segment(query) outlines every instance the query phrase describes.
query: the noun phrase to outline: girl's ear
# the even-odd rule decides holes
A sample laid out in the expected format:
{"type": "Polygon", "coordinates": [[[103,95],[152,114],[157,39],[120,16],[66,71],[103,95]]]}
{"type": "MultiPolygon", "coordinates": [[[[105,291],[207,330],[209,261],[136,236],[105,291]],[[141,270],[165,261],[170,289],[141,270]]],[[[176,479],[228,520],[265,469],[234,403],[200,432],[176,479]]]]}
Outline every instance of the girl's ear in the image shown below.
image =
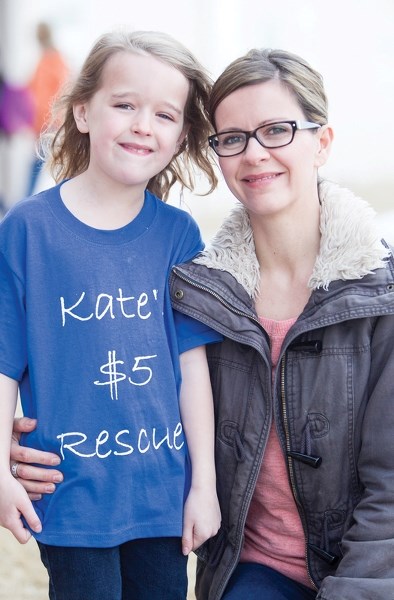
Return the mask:
{"type": "Polygon", "coordinates": [[[87,119],[87,109],[86,104],[74,104],[73,107],[73,113],[76,125],[78,129],[81,133],[88,133],[89,129],[87,119]]]}
{"type": "Polygon", "coordinates": [[[329,156],[334,135],[331,127],[327,125],[323,125],[317,132],[318,140],[318,146],[316,154],[315,163],[317,167],[323,166],[326,162],[329,156]]]}

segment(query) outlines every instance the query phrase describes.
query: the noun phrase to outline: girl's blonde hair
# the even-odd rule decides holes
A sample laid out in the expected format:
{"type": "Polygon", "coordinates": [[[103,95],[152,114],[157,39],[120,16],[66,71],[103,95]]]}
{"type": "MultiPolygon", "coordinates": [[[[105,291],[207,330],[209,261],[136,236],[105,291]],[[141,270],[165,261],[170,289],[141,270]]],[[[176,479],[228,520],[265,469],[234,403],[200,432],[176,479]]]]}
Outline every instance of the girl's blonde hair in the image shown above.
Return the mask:
{"type": "Polygon", "coordinates": [[[205,70],[189,50],[170,36],[161,32],[145,31],[136,31],[131,33],[121,32],[106,33],[97,40],[85,61],[80,72],[69,93],[64,94],[55,105],[54,123],[59,122],[56,113],[61,114],[62,118],[55,134],[50,137],[49,148],[50,152],[49,163],[52,174],[57,181],[76,176],[88,168],[90,157],[90,145],[89,134],[79,132],[73,116],[73,105],[89,101],[100,87],[103,69],[108,60],[115,54],[121,52],[129,52],[145,55],[151,55],[180,71],[189,82],[189,93],[185,109],[185,125],[187,129],[187,136],[169,165],[149,181],[147,188],[156,195],[166,200],[173,184],[179,182],[181,186],[194,190],[194,164],[204,172],[210,185],[209,193],[217,186],[217,179],[209,155],[206,140],[211,131],[208,112],[208,105],[212,82],[205,70]]]}
{"type": "Polygon", "coordinates": [[[237,59],[230,64],[219,77],[213,86],[211,94],[209,111],[212,124],[215,128],[215,113],[218,106],[228,95],[242,87],[266,82],[272,80],[277,80],[283,83],[296,99],[307,120],[323,125],[327,123],[328,115],[328,104],[326,94],[324,89],[322,76],[316,71],[302,58],[287,51],[276,49],[252,49],[244,56],[237,59]]]}

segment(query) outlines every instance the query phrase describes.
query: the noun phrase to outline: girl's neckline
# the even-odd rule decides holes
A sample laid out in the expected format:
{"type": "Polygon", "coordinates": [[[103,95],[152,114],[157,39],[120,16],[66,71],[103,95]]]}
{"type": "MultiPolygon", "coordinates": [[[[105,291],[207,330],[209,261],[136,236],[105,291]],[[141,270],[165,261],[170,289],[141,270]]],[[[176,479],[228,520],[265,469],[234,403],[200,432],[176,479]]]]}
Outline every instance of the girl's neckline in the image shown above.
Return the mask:
{"type": "Polygon", "coordinates": [[[149,192],[145,190],[144,202],[140,212],[127,224],[117,229],[97,229],[79,220],[66,206],[61,198],[60,189],[62,182],[54,187],[54,193],[51,197],[50,204],[50,208],[57,219],[75,235],[88,241],[104,244],[112,245],[126,243],[134,240],[142,235],[151,225],[156,215],[157,205],[155,201],[155,197],[149,192]]]}

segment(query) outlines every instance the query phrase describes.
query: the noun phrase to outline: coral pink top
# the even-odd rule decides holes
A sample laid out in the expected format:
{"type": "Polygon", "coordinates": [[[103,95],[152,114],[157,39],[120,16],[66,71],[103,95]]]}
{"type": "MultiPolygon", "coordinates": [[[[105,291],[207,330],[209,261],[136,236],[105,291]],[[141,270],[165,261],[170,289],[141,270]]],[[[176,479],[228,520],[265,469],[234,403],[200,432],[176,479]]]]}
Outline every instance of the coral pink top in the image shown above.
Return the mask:
{"type": "MultiPolygon", "coordinates": [[[[313,587],[307,575],[305,553],[305,538],[300,518],[289,483],[286,465],[277,434],[274,422],[271,427],[264,458],[246,521],[244,546],[241,555],[241,562],[250,562],[264,564],[309,587],[313,587]]],[[[296,319],[277,321],[260,317],[260,321],[270,337],[271,341],[271,355],[273,367],[277,365],[281,347],[286,334],[296,319]]]]}

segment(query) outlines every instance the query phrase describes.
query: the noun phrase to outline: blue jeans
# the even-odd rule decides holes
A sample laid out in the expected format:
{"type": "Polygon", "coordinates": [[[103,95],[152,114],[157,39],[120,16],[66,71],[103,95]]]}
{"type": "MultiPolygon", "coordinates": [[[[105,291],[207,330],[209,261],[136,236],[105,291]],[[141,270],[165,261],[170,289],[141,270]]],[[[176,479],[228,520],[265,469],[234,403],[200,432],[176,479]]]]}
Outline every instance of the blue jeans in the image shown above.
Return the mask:
{"type": "Polygon", "coordinates": [[[92,548],[48,546],[38,542],[42,561],[48,572],[49,578],[49,600],[185,600],[187,595],[187,558],[182,555],[180,538],[153,538],[149,539],[134,540],[113,548],[92,548]]]}
{"type": "Polygon", "coordinates": [[[264,565],[253,563],[239,563],[231,577],[221,600],[312,600],[316,598],[316,592],[309,588],[264,565]]]}

